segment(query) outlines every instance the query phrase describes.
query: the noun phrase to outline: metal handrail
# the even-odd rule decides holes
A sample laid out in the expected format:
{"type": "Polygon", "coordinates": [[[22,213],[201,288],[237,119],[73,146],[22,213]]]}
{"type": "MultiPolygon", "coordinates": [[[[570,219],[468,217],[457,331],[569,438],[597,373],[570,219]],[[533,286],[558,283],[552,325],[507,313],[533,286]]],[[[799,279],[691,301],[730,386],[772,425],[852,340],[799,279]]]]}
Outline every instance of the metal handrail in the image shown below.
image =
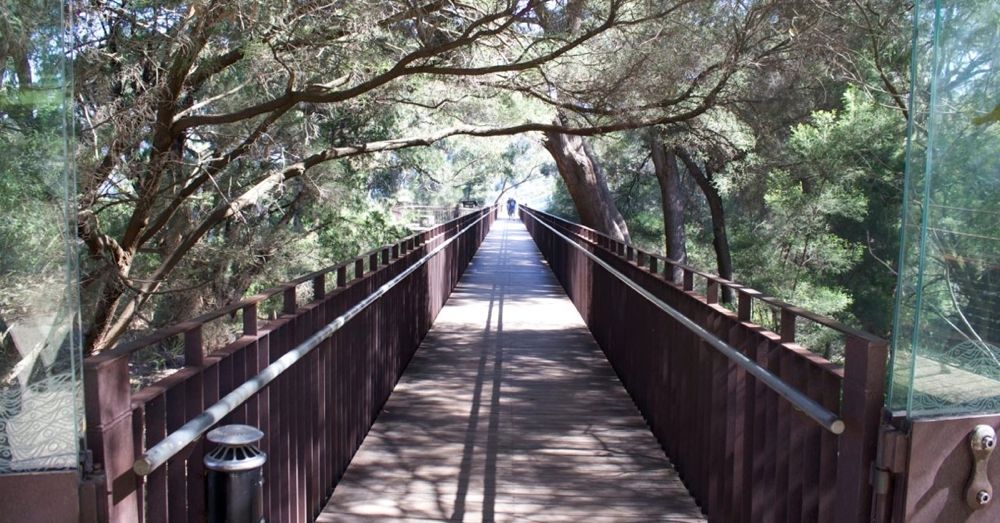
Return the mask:
{"type": "Polygon", "coordinates": [[[787,400],[796,408],[815,421],[831,433],[839,435],[845,430],[845,424],[839,416],[786,383],[779,377],[762,367],[751,359],[651,293],[640,285],[586,249],[571,238],[564,235],[536,215],[534,211],[522,206],[522,210],[526,212],[540,224],[579,250],[589,258],[658,308],[676,320],[715,349],[758,379],[779,395],[787,400]]]}
{"type": "MultiPolygon", "coordinates": [[[[885,340],[878,336],[855,328],[829,317],[809,311],[744,286],[734,281],[725,279],[720,276],[687,264],[676,261],[659,254],[646,252],[629,242],[618,242],[630,247],[672,267],[692,273],[721,286],[729,288],[738,293],[752,294],[754,299],[766,304],[786,311],[811,322],[834,330],[842,334],[870,342],[885,343],[885,340]]],[[[550,219],[588,231],[612,241],[616,241],[607,234],[584,225],[575,223],[560,217],[528,208],[532,213],[544,215],[550,219]]]]}
{"type": "Polygon", "coordinates": [[[133,465],[134,472],[141,476],[147,476],[206,432],[214,425],[258,392],[369,306],[419,268],[467,231],[494,212],[492,208],[486,208],[479,218],[433,249],[398,275],[387,282],[290,351],[266,367],[258,374],[248,380],[146,451],[133,465]]]}
{"type": "MultiPolygon", "coordinates": [[[[405,237],[390,245],[383,245],[362,253],[351,259],[298,277],[294,279],[269,288],[249,297],[202,314],[189,320],[162,328],[152,333],[120,344],[110,349],[88,357],[88,361],[107,361],[125,356],[177,335],[185,333],[198,326],[225,316],[234,314],[245,307],[257,305],[303,283],[334,273],[372,255],[393,247],[397,247],[405,242],[418,239],[423,231],[405,237]]],[[[435,238],[444,232],[431,237],[435,238]]]]}

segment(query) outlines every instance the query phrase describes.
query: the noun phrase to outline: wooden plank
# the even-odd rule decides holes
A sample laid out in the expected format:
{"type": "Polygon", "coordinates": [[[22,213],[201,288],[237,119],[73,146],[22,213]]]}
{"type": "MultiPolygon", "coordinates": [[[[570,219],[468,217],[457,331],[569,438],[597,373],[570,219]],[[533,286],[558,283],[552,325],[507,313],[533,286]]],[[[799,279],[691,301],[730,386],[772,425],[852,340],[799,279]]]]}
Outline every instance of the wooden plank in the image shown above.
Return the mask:
{"type": "MultiPolygon", "coordinates": [[[[610,521],[705,521],[703,517],[606,359],[519,223],[505,220],[495,225],[397,385],[323,511],[318,521],[464,520],[529,521],[543,520],[610,521]]],[[[367,332],[350,332],[347,343],[334,345],[348,356],[334,363],[354,366],[353,378],[363,369],[387,373],[373,346],[372,359],[364,359],[367,332]]],[[[355,379],[347,389],[352,406],[373,398],[365,383],[355,379]]],[[[644,369],[635,361],[635,371],[651,373],[640,387],[653,387],[658,369],[644,369]]],[[[381,337],[378,343],[388,346],[397,342],[381,337]]]]}

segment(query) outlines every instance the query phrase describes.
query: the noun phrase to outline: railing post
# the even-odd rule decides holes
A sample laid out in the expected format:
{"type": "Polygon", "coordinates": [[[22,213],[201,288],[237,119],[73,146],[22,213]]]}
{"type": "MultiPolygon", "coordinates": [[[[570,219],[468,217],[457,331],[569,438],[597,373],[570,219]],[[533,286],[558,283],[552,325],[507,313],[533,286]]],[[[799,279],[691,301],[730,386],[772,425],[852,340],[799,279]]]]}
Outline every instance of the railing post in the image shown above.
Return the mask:
{"type": "Polygon", "coordinates": [[[201,366],[204,362],[204,351],[202,341],[202,326],[200,324],[184,333],[184,344],[185,366],[201,366]]]}
{"type": "Polygon", "coordinates": [[[364,260],[361,258],[355,259],[354,279],[360,279],[364,274],[364,260]]]}
{"type": "Polygon", "coordinates": [[[714,304],[718,303],[719,299],[719,286],[718,282],[710,279],[706,281],[706,302],[709,304],[714,304]]]}
{"type": "Polygon", "coordinates": [[[741,290],[737,292],[737,297],[738,301],[737,310],[738,317],[741,321],[750,322],[752,314],[752,297],[747,293],[741,290]]]}
{"type": "Polygon", "coordinates": [[[283,296],[283,303],[282,312],[285,314],[294,314],[297,310],[297,289],[294,285],[284,291],[283,296]]]}
{"type": "Polygon", "coordinates": [[[245,305],[242,309],[243,335],[254,336],[258,334],[257,313],[257,303],[245,305]]]}
{"type": "Polygon", "coordinates": [[[313,278],[313,300],[317,301],[325,297],[325,291],[326,277],[325,273],[322,273],[313,278]]]}
{"type": "Polygon", "coordinates": [[[796,315],[783,306],[780,312],[780,341],[783,343],[795,343],[796,319],[796,315]]]}
{"type": "Polygon", "coordinates": [[[128,370],[128,356],[104,360],[98,357],[84,363],[84,384],[87,426],[86,431],[87,447],[93,454],[94,463],[104,466],[104,484],[98,484],[98,513],[109,522],[129,522],[138,521],[138,509],[137,478],[132,469],[135,458],[135,444],[134,440],[131,403],[131,387],[128,370]]]}
{"type": "Polygon", "coordinates": [[[868,520],[872,493],[870,479],[876,451],[883,399],[887,351],[887,344],[881,341],[873,342],[849,335],[846,340],[843,388],[840,417],[845,422],[845,432],[839,436],[837,474],[837,514],[834,519],[843,522],[863,522],[868,520]]]}
{"type": "Polygon", "coordinates": [[[338,268],[336,275],[336,281],[337,287],[342,287],[346,286],[347,279],[346,272],[346,265],[338,268]]]}
{"type": "MultiPolygon", "coordinates": [[[[683,275],[683,291],[693,291],[694,287],[694,273],[689,269],[686,268],[682,269],[683,275]]],[[[673,275],[675,267],[671,267],[671,271],[673,275]]],[[[674,278],[672,274],[670,281],[674,281],[674,278]]]]}

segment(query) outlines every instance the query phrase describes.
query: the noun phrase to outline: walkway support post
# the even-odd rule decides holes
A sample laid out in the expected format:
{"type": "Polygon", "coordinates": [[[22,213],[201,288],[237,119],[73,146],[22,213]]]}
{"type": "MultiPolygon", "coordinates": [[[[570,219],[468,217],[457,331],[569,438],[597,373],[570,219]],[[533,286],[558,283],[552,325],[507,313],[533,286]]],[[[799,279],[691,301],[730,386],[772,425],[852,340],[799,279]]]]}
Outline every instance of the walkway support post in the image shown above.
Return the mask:
{"type": "Polygon", "coordinates": [[[140,517],[138,500],[136,490],[138,478],[132,473],[136,444],[133,431],[132,395],[127,358],[113,359],[91,359],[85,362],[84,375],[87,447],[92,452],[94,463],[99,464],[96,505],[97,517],[102,521],[139,521],[140,517]]]}
{"type": "Polygon", "coordinates": [[[845,347],[845,363],[841,414],[845,421],[846,430],[840,437],[839,447],[837,484],[839,521],[864,522],[870,519],[872,496],[872,483],[884,394],[884,386],[888,348],[887,344],[879,340],[868,340],[853,336],[848,336],[845,347]]]}

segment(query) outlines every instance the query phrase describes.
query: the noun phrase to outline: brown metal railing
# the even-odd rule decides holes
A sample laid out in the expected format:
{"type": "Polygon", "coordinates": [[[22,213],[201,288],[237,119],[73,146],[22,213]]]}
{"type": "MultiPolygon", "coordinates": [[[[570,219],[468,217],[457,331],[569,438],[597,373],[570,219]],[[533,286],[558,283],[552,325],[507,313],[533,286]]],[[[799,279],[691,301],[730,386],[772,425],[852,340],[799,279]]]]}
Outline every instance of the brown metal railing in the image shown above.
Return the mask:
{"type": "Polygon", "coordinates": [[[268,522],[308,521],[318,514],[408,362],[491,226],[496,212],[490,207],[370,252],[354,260],[313,273],[233,305],[86,359],[84,363],[87,439],[98,473],[103,474],[96,510],[100,521],[201,521],[205,516],[204,441],[194,442],[143,479],[132,471],[137,457],[294,348],[337,317],[416,264],[434,249],[448,242],[442,250],[396,284],[266,386],[219,422],[256,425],[266,433],[260,445],[269,457],[265,472],[264,505],[268,522]],[[178,335],[184,335],[185,367],[170,375],[133,393],[129,378],[129,359],[136,352],[178,335]],[[202,344],[203,324],[242,311],[243,336],[214,351],[202,344]],[[282,316],[263,325],[257,325],[257,305],[279,293],[283,298],[282,316]],[[306,305],[297,304],[297,287],[311,283],[314,298],[306,305]],[[328,290],[326,281],[337,282],[328,290]],[[347,271],[353,266],[352,280],[347,271]]]}
{"type": "Polygon", "coordinates": [[[887,351],[884,340],[764,296],[753,290],[619,242],[593,230],[537,211],[521,208],[523,221],[699,505],[713,521],[820,521],[867,521],[873,490],[869,480],[875,454],[887,351]],[[798,392],[837,416],[843,423],[843,432],[838,435],[797,409],[794,404],[643,295],[648,294],[695,323],[798,392]],[[796,343],[796,320],[818,323],[843,335],[845,365],[837,365],[796,343]],[[779,333],[750,322],[751,310],[762,303],[779,311],[779,333]],[[733,290],[738,298],[736,312],[719,305],[719,290],[725,286],[733,290]],[[696,277],[703,280],[705,293],[695,293],[696,277]],[[675,269],[682,273],[681,282],[672,281],[675,269]]]}

